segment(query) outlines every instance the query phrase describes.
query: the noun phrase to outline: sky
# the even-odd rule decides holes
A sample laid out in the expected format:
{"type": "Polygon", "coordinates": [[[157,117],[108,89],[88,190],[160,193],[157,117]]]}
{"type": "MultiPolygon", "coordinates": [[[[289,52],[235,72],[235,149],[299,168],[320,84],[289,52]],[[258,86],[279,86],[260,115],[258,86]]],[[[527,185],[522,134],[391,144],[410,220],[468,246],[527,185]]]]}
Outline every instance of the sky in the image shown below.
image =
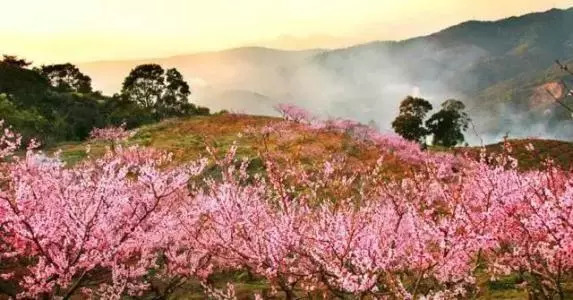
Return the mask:
{"type": "Polygon", "coordinates": [[[44,0],[0,0],[0,53],[23,56],[37,63],[76,62],[107,60],[117,60],[161,57],[245,46],[263,46],[287,49],[326,48],[343,47],[374,40],[398,40],[431,33],[444,28],[470,19],[491,20],[554,8],[564,8],[573,7],[573,0],[294,0],[44,0]]]}

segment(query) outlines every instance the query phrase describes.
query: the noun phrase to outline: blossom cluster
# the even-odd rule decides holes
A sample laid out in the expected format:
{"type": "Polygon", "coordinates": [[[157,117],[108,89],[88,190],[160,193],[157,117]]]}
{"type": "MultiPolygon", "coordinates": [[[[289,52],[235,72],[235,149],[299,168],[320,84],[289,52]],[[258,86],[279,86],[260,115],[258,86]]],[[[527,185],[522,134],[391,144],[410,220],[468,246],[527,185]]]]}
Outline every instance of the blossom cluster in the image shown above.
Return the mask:
{"type": "Polygon", "coordinates": [[[132,136],[134,132],[126,130],[126,124],[124,123],[118,127],[112,127],[114,126],[103,128],[94,128],[90,133],[90,139],[96,141],[105,141],[112,142],[125,140],[132,136]]]}

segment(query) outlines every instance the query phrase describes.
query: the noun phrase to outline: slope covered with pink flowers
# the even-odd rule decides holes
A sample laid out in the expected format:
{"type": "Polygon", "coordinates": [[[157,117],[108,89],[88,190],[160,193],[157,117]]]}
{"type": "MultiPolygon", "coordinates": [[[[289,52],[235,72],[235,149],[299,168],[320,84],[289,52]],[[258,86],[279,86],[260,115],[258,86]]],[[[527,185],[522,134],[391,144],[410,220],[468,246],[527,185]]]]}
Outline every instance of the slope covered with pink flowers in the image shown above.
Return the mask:
{"type": "MultiPolygon", "coordinates": [[[[219,147],[222,141],[205,139],[192,145],[206,149],[191,156],[184,147],[172,153],[150,147],[159,142],[141,132],[129,133],[119,127],[93,131],[93,147],[108,146],[104,154],[86,151],[88,156],[72,165],[53,155],[44,154],[31,145],[25,155],[12,155],[20,144],[18,135],[5,127],[0,142],[0,175],[1,261],[0,292],[12,298],[60,298],[83,297],[118,299],[127,295],[159,299],[184,295],[185,291],[201,292],[202,297],[221,299],[314,298],[415,299],[459,299],[487,297],[489,292],[483,278],[490,284],[510,278],[521,296],[550,299],[571,297],[573,266],[573,175],[548,159],[537,170],[521,171],[509,144],[498,154],[467,155],[427,151],[394,135],[382,134],[372,128],[346,120],[317,120],[300,109],[287,105],[279,107],[285,119],[256,119],[231,140],[224,141],[228,147],[219,147]],[[265,284],[262,288],[239,294],[236,289],[245,275],[265,284]],[[245,148],[240,142],[247,140],[253,143],[245,148]],[[346,151],[336,151],[344,141],[346,151]],[[122,139],[133,136],[127,144],[122,139]]],[[[227,115],[239,124],[249,118],[227,115]]],[[[206,126],[205,132],[224,129],[206,126]]],[[[536,151],[528,144],[526,151],[536,151]]]]}

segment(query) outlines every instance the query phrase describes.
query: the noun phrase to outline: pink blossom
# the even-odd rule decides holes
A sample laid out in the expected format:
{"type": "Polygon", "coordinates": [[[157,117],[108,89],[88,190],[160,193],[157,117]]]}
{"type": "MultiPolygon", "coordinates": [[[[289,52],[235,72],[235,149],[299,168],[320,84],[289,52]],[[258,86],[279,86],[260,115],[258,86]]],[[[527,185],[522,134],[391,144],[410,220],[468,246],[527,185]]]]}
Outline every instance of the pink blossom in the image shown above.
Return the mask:
{"type": "Polygon", "coordinates": [[[125,140],[131,137],[134,133],[125,129],[126,125],[124,122],[121,126],[117,127],[95,128],[90,132],[90,139],[96,141],[120,141],[125,140]]]}

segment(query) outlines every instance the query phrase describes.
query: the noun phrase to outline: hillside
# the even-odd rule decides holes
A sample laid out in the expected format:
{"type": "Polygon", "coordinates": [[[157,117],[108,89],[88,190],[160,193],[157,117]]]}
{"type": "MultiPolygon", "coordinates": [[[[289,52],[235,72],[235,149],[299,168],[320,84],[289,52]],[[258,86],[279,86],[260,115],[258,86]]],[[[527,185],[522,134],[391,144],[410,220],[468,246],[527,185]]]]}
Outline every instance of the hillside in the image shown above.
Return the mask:
{"type": "MultiPolygon", "coordinates": [[[[475,121],[479,133],[488,141],[496,141],[507,132],[512,136],[533,136],[571,139],[571,130],[556,130],[564,126],[571,126],[569,114],[562,114],[562,108],[555,105],[536,106],[535,91],[542,85],[563,77],[554,66],[554,59],[568,60],[573,56],[573,41],[568,30],[573,24],[573,10],[554,10],[491,22],[469,21],[428,36],[397,42],[376,42],[322,54],[317,57],[317,63],[344,76],[352,76],[357,80],[357,74],[373,74],[395,69],[400,71],[395,84],[402,82],[418,87],[423,97],[436,97],[440,100],[446,97],[459,97],[466,102],[475,121]],[[547,110],[556,117],[550,119],[547,110]]],[[[549,95],[542,94],[545,102],[553,102],[549,95]]],[[[373,86],[381,83],[372,81],[373,86]]]]}
{"type": "MultiPolygon", "coordinates": [[[[378,158],[384,154],[385,169],[391,174],[399,174],[409,168],[408,163],[384,152],[372,144],[358,141],[345,134],[325,131],[319,131],[310,133],[294,123],[280,129],[280,137],[274,135],[265,145],[254,135],[249,135],[248,132],[261,132],[266,126],[279,123],[281,119],[261,116],[222,114],[223,115],[200,116],[183,119],[172,119],[156,124],[141,127],[127,143],[147,146],[174,153],[176,161],[181,162],[211,156],[206,149],[207,145],[217,150],[219,154],[225,153],[236,142],[238,157],[246,157],[258,163],[259,153],[268,150],[278,153],[286,158],[312,166],[319,166],[326,159],[341,154],[349,156],[349,166],[356,168],[374,164],[378,158]]],[[[573,143],[553,140],[529,139],[527,140],[509,140],[514,156],[518,159],[520,168],[524,170],[539,168],[546,159],[551,159],[565,169],[573,168],[573,143]],[[534,152],[527,151],[526,146],[531,143],[534,147],[534,152]]],[[[89,142],[82,143],[66,143],[52,147],[50,151],[62,150],[62,158],[72,164],[87,157],[86,146],[89,142]]],[[[481,147],[461,148],[447,150],[432,147],[432,151],[447,151],[461,156],[466,154],[478,158],[481,147]]],[[[106,144],[92,142],[90,155],[98,155],[104,152],[106,144]]],[[[494,154],[503,152],[503,142],[486,146],[487,153],[494,154]]]]}
{"type": "MultiPolygon", "coordinates": [[[[92,77],[96,88],[110,94],[118,91],[122,81],[131,68],[140,63],[152,62],[180,69],[193,88],[193,101],[216,110],[225,109],[247,113],[273,114],[273,105],[284,102],[297,104],[322,115],[350,118],[364,122],[374,121],[383,129],[387,129],[397,110],[399,101],[409,94],[419,94],[437,104],[447,98],[456,97],[467,103],[479,134],[488,142],[496,141],[508,132],[515,137],[537,136],[570,139],[572,130],[563,130],[570,127],[570,119],[557,105],[531,106],[540,97],[535,95],[536,88],[559,75],[553,67],[554,59],[568,60],[573,58],[573,40],[569,30],[573,24],[573,9],[553,10],[491,22],[469,21],[430,35],[397,42],[381,41],[335,50],[286,51],[254,47],[147,60],[99,62],[80,64],[80,68],[92,77]],[[555,117],[548,123],[548,113],[555,117]]],[[[471,142],[478,143],[478,138],[473,138],[471,142]]]]}
{"type": "MultiPolygon", "coordinates": [[[[226,300],[249,299],[409,299],[573,299],[573,31],[573,6],[492,21],[468,21],[428,35],[397,41],[376,41],[335,49],[282,50],[262,47],[248,47],[160,58],[37,65],[18,55],[33,56],[34,51],[0,56],[0,299],[213,299],[226,300]]],[[[216,44],[234,45],[282,31],[312,34],[317,28],[338,33],[357,32],[344,46],[366,31],[404,35],[412,28],[428,34],[432,18],[504,15],[506,10],[533,11],[528,3],[480,3],[474,7],[458,3],[431,3],[432,7],[406,5],[339,3],[267,3],[263,6],[193,5],[186,7],[162,2],[150,7],[115,7],[96,2],[76,8],[36,7],[42,15],[62,22],[39,28],[24,18],[7,19],[23,42],[31,32],[48,35],[31,50],[43,52],[44,43],[62,50],[56,57],[67,59],[105,50],[96,57],[139,57],[138,52],[174,51],[190,46],[213,50],[216,44]],[[60,39],[60,31],[80,32],[85,39],[60,39]],[[115,35],[117,44],[103,41],[115,35]],[[89,46],[106,35],[98,47],[89,46]]],[[[11,11],[26,11],[37,24],[48,24],[32,12],[16,6],[11,11]]],[[[291,43],[305,43],[303,39],[292,38],[291,43]]]]}
{"type": "MultiPolygon", "coordinates": [[[[220,115],[204,116],[183,119],[174,119],[140,128],[127,144],[139,144],[173,152],[177,164],[210,155],[205,148],[209,146],[216,150],[216,155],[221,158],[236,141],[238,159],[248,158],[250,162],[249,173],[265,170],[259,152],[269,151],[280,157],[300,163],[306,167],[316,169],[324,168],[323,163],[328,159],[342,155],[349,157],[344,169],[349,173],[374,165],[383,153],[384,176],[402,176],[412,169],[409,162],[404,161],[367,142],[360,142],[343,133],[337,133],[325,131],[308,131],[301,125],[294,123],[283,123],[277,118],[243,115],[224,114],[220,115]],[[270,136],[268,140],[261,140],[261,133],[269,126],[279,125],[278,135],[270,136]],[[258,132],[251,136],[249,132],[258,132]]],[[[520,167],[525,170],[540,167],[544,158],[552,158],[559,164],[566,168],[572,167],[573,143],[545,140],[511,140],[512,152],[520,161],[520,167]],[[525,148],[530,143],[535,146],[534,155],[525,148]]],[[[514,274],[491,281],[484,270],[477,273],[477,279],[481,290],[479,299],[523,299],[527,295],[521,284],[522,278],[514,274]]],[[[253,278],[245,272],[218,274],[214,279],[219,284],[231,278],[235,280],[237,294],[241,299],[257,292],[268,292],[269,286],[268,282],[259,278],[253,278]]],[[[85,142],[80,144],[63,144],[52,150],[61,149],[63,159],[72,164],[87,157],[85,142]]],[[[192,281],[176,296],[191,299],[205,298],[203,292],[196,282],[192,281]]],[[[99,156],[109,144],[92,142],[90,156],[99,156]]],[[[465,154],[476,155],[480,152],[480,148],[455,148],[452,152],[460,156],[465,154]]],[[[503,147],[499,144],[486,146],[489,153],[500,153],[503,147]]],[[[210,167],[208,175],[216,174],[217,169],[210,167]]],[[[571,288],[568,280],[565,287],[568,294],[571,288]]]]}
{"type": "MultiPolygon", "coordinates": [[[[518,160],[520,169],[525,170],[533,170],[542,167],[546,159],[552,160],[557,165],[567,170],[573,168],[573,143],[555,140],[533,139],[515,139],[508,140],[505,144],[502,142],[485,146],[486,152],[492,154],[498,154],[508,152],[505,148],[508,144],[511,149],[510,155],[518,160]],[[533,146],[532,150],[527,148],[533,146]]],[[[468,154],[477,160],[482,149],[481,147],[461,147],[450,150],[457,155],[468,154]]]]}
{"type": "MultiPolygon", "coordinates": [[[[277,118],[259,116],[228,114],[200,116],[183,119],[171,119],[157,124],[145,126],[138,129],[136,134],[128,141],[129,145],[143,145],[173,153],[177,162],[189,161],[203,157],[210,157],[207,146],[217,150],[219,155],[224,155],[233,144],[237,144],[237,156],[241,158],[245,157],[253,161],[254,167],[260,167],[260,153],[268,151],[279,154],[283,158],[311,166],[318,166],[330,157],[340,154],[348,155],[349,166],[356,168],[374,164],[382,154],[381,150],[370,144],[358,141],[345,134],[325,131],[310,132],[302,129],[302,126],[292,123],[279,128],[280,135],[271,135],[268,141],[261,141],[259,133],[269,126],[280,123],[281,119],[277,118]]],[[[69,163],[74,163],[87,157],[86,146],[89,142],[82,143],[65,143],[52,147],[50,151],[62,150],[62,158],[69,163]]],[[[388,171],[397,172],[406,168],[405,164],[389,154],[385,159],[388,171]]],[[[90,144],[90,155],[97,156],[105,151],[105,143],[90,144]]]]}

